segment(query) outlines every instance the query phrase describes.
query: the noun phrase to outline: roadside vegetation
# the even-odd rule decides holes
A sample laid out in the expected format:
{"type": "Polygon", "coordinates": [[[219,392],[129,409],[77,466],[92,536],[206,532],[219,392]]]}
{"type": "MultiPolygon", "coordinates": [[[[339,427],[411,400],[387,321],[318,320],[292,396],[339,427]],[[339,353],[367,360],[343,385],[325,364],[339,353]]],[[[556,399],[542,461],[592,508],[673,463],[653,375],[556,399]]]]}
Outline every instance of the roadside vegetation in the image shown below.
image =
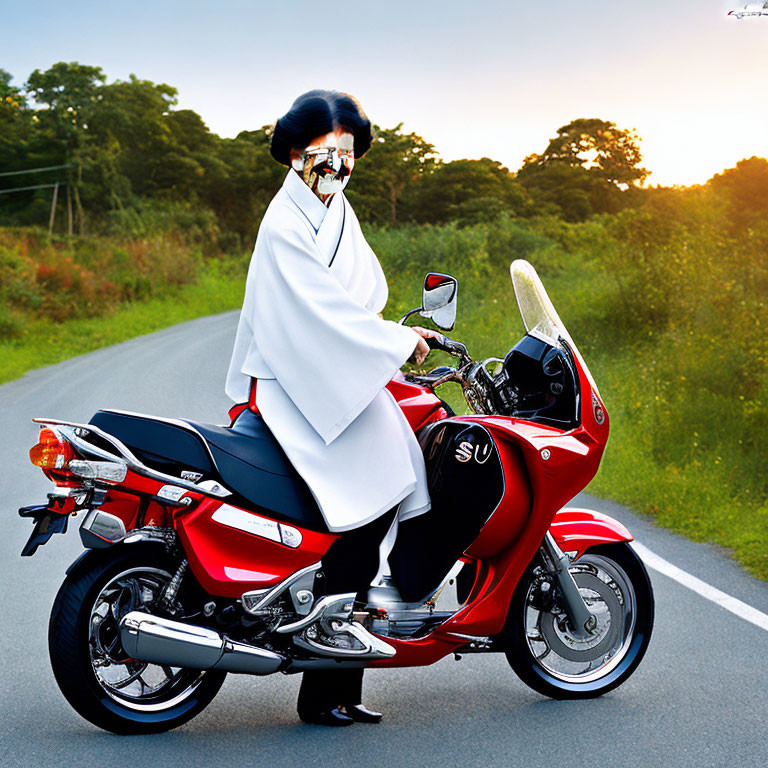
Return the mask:
{"type": "MultiPolygon", "coordinates": [[[[645,175],[636,135],[605,120],[579,119],[563,127],[514,173],[490,159],[443,162],[433,146],[416,134],[380,127],[369,155],[358,162],[348,194],[391,283],[387,316],[394,318],[417,303],[424,273],[432,269],[454,273],[460,280],[459,317],[454,335],[467,343],[474,357],[505,354],[522,333],[507,266],[516,257],[532,261],[594,373],[612,419],[612,436],[600,471],[589,491],[626,504],[687,537],[728,546],[751,573],[768,577],[768,161],[751,157],[696,188],[640,188],[645,175]]],[[[28,370],[192,318],[239,307],[249,252],[261,214],[285,174],[268,156],[269,128],[244,132],[232,140],[213,135],[195,112],[174,109],[174,89],[135,79],[109,84],[99,68],[63,63],[31,75],[24,89],[14,88],[0,70],[0,191],[59,180],[59,204],[51,218],[52,189],[48,186],[0,195],[0,382],[17,378],[28,370]]],[[[463,407],[462,395],[447,384],[442,393],[456,408],[463,407]]]]}

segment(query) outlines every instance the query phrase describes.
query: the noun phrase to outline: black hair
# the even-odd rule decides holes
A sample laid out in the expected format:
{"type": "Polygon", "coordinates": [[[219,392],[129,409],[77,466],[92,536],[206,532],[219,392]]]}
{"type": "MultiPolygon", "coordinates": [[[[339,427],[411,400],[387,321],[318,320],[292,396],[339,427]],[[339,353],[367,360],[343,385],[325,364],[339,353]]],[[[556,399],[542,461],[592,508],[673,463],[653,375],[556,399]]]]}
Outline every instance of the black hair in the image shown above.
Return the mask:
{"type": "Polygon", "coordinates": [[[303,149],[314,139],[341,128],[351,132],[354,137],[354,151],[356,159],[360,157],[370,148],[372,138],[370,121],[357,101],[348,94],[330,90],[312,90],[301,95],[293,103],[289,111],[277,121],[272,136],[270,150],[271,154],[276,161],[286,166],[290,166],[290,153],[292,148],[303,149]]]}

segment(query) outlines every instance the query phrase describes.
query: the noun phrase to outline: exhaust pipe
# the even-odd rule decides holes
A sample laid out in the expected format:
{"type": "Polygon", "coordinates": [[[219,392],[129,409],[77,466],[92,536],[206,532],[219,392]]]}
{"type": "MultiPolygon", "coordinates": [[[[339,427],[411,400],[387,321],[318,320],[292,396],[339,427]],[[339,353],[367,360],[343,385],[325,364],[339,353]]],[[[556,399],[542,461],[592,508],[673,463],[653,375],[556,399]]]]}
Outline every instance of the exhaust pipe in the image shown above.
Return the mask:
{"type": "Polygon", "coordinates": [[[127,654],[137,660],[172,666],[195,669],[216,669],[229,672],[258,675],[267,675],[275,672],[286,662],[285,658],[272,652],[232,640],[211,629],[183,623],[137,611],[131,611],[122,618],[119,625],[122,645],[127,654]]]}

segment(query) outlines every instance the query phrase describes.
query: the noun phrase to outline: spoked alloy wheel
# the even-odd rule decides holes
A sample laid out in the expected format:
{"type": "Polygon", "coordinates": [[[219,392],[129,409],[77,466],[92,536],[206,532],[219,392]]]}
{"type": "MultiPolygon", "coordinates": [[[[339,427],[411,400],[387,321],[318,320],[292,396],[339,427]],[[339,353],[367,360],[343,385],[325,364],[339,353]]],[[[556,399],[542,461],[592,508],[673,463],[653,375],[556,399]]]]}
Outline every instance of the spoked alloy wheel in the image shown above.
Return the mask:
{"type": "Polygon", "coordinates": [[[632,674],[642,658],[649,642],[653,624],[654,603],[650,582],[644,567],[628,544],[611,544],[590,549],[569,568],[590,612],[596,618],[596,625],[587,637],[574,633],[549,576],[541,565],[532,565],[523,576],[513,598],[506,635],[509,643],[508,660],[519,677],[538,692],[554,698],[588,698],[598,696],[620,685],[632,674]]]}
{"type": "Polygon", "coordinates": [[[174,567],[159,547],[132,545],[121,552],[109,550],[89,552],[69,573],[54,603],[49,630],[49,648],[54,675],[64,695],[76,711],[97,726],[118,733],[145,733],[158,732],[179,726],[196,715],[214,698],[226,676],[223,672],[194,670],[148,663],[130,658],[122,648],[118,626],[121,618],[129,611],[142,609],[150,612],[170,580],[174,567]]]}
{"type": "Polygon", "coordinates": [[[150,610],[171,578],[171,574],[161,569],[145,566],[126,570],[111,579],[97,596],[90,615],[89,626],[89,648],[92,668],[99,684],[113,700],[138,712],[149,712],[170,707],[189,698],[204,679],[204,672],[138,661],[127,657],[121,646],[118,623],[127,612],[144,608],[150,610]]]}

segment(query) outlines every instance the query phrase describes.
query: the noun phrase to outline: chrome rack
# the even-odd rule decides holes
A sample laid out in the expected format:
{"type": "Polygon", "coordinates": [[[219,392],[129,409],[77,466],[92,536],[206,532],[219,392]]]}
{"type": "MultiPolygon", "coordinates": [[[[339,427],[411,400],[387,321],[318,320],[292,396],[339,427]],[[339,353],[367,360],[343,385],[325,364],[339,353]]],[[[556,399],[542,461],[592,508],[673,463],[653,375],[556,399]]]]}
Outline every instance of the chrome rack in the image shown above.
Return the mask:
{"type": "Polygon", "coordinates": [[[231,492],[218,482],[206,486],[198,485],[189,480],[163,473],[146,466],[133,454],[127,446],[118,439],[97,427],[91,425],[45,418],[34,418],[33,422],[57,427],[65,438],[75,447],[86,453],[91,454],[108,461],[122,460],[128,468],[136,473],[161,482],[174,485],[218,499],[230,496],[231,492]],[[84,436],[89,433],[97,436],[114,447],[118,455],[113,454],[87,441],[84,436]]]}

